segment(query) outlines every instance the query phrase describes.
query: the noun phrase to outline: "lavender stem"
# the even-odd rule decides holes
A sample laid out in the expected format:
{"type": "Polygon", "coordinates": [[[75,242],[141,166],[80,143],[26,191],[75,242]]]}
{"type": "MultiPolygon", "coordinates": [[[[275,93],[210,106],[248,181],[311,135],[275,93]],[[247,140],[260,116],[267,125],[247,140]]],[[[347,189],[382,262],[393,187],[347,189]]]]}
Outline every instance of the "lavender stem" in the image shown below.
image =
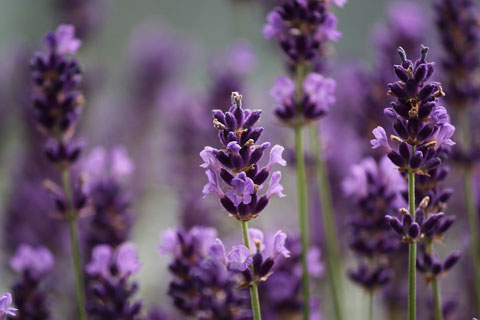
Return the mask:
{"type": "MultiPolygon", "coordinates": [[[[417,245],[415,241],[414,241],[409,244],[409,283],[408,306],[408,320],[416,320],[416,267],[417,245]]],[[[410,168],[408,171],[408,194],[409,208],[410,214],[415,221],[415,175],[410,168]]],[[[412,150],[412,156],[415,152],[415,148],[413,145],[412,150]]]]}
{"type": "Polygon", "coordinates": [[[61,176],[62,174],[62,179],[65,196],[69,212],[68,217],[73,262],[75,275],[75,281],[77,304],[79,316],[80,320],[87,320],[86,314],[85,303],[84,301],[85,297],[84,283],[83,279],[82,266],[80,256],[79,244],[76,217],[72,200],[72,195],[70,185],[70,179],[68,169],[62,169],[61,176]]]}
{"type": "Polygon", "coordinates": [[[331,201],[331,190],[328,178],[327,171],[323,154],[323,150],[320,144],[316,124],[310,127],[310,136],[315,162],[316,175],[320,201],[322,208],[323,225],[325,237],[327,254],[326,258],[328,270],[331,278],[331,287],[336,317],[337,320],[342,320],[343,316],[342,289],[342,285],[340,273],[341,271],[335,223],[333,217],[333,209],[331,201]]]}
{"type": "Polygon", "coordinates": [[[298,64],[296,70],[296,98],[299,118],[295,127],[295,143],[297,167],[297,185],[298,207],[298,213],[299,225],[302,247],[301,261],[302,263],[302,281],[303,303],[303,320],[310,320],[310,294],[307,261],[307,255],[309,244],[308,219],[307,181],[306,176],[304,156],[301,117],[301,105],[303,92],[302,88],[305,70],[303,64],[298,64]]]}
{"type": "MultiPolygon", "coordinates": [[[[250,288],[251,303],[252,309],[254,316],[254,320],[261,320],[261,312],[259,298],[258,289],[258,285],[254,283],[250,288]]],[[[245,246],[250,250],[250,246],[248,232],[248,225],[247,221],[241,221],[241,223],[243,238],[245,246]]],[[[252,272],[254,272],[253,265],[250,266],[252,272]]]]}

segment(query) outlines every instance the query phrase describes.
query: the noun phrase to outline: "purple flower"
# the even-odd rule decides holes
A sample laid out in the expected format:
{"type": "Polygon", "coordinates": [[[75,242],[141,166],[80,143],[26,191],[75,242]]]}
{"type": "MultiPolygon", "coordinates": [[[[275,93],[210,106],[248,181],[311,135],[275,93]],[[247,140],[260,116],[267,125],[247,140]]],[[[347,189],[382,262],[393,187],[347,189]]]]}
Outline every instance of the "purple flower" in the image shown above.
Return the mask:
{"type": "MultiPolygon", "coordinates": [[[[263,33],[266,39],[276,39],[278,43],[294,67],[296,63],[313,63],[322,53],[322,48],[328,40],[337,41],[341,34],[336,30],[337,20],[329,11],[330,1],[300,0],[289,0],[282,2],[278,5],[268,14],[266,23],[263,29],[263,33]]],[[[333,2],[341,7],[346,2],[342,0],[337,0],[333,2]]]]}
{"type": "Polygon", "coordinates": [[[111,263],[113,251],[110,246],[106,245],[99,245],[93,249],[92,256],[92,261],[85,266],[86,272],[91,275],[102,275],[105,279],[109,277],[111,263]]]}
{"type": "Polygon", "coordinates": [[[290,256],[290,251],[285,247],[285,243],[287,238],[286,234],[279,230],[275,233],[274,238],[274,246],[273,253],[271,257],[274,261],[276,257],[280,254],[285,258],[289,258],[290,256]]]}
{"type": "Polygon", "coordinates": [[[246,176],[247,175],[243,172],[233,179],[232,178],[231,185],[234,189],[229,189],[225,194],[232,200],[234,205],[237,206],[241,204],[241,203],[246,205],[250,203],[252,199],[252,195],[254,192],[254,184],[252,180],[246,176]]]}
{"type": "Polygon", "coordinates": [[[372,146],[372,148],[384,148],[388,151],[392,150],[391,149],[389,145],[388,140],[385,129],[383,127],[377,126],[372,132],[375,137],[375,139],[370,140],[370,142],[372,146]]]}
{"type": "Polygon", "coordinates": [[[251,254],[249,249],[243,245],[237,245],[232,248],[227,254],[227,265],[228,269],[234,272],[242,272],[246,270],[252,262],[251,254]]]}
{"type": "Polygon", "coordinates": [[[10,259],[10,265],[16,272],[21,274],[27,271],[32,277],[37,278],[41,277],[51,270],[54,264],[54,259],[52,253],[46,248],[42,247],[34,248],[28,245],[21,245],[17,250],[15,255],[10,259]]]}
{"type": "Polygon", "coordinates": [[[311,101],[316,105],[318,109],[324,110],[324,112],[327,112],[330,105],[334,104],[336,100],[334,94],[336,86],[335,80],[325,77],[320,74],[316,73],[309,73],[305,79],[303,86],[304,91],[309,97],[311,101]]]}
{"type": "Polygon", "coordinates": [[[295,125],[297,121],[306,122],[318,120],[328,112],[328,107],[335,102],[335,98],[334,94],[336,86],[336,82],[330,78],[326,78],[320,74],[311,72],[307,76],[303,84],[303,90],[301,114],[301,119],[297,118],[298,108],[296,99],[295,86],[293,81],[286,77],[281,77],[277,78],[273,86],[269,92],[272,97],[278,104],[275,111],[276,114],[282,122],[291,125],[295,125]]]}
{"type": "Polygon", "coordinates": [[[277,11],[273,11],[268,14],[267,19],[267,23],[264,25],[263,30],[263,34],[266,39],[271,39],[278,36],[282,33],[284,27],[284,23],[280,14],[277,11]]]}
{"type": "Polygon", "coordinates": [[[249,304],[245,291],[237,289],[239,284],[230,269],[243,270],[248,267],[252,259],[249,250],[241,246],[234,247],[227,257],[223,243],[216,237],[217,231],[212,228],[195,226],[188,231],[180,229],[176,230],[169,230],[163,234],[164,242],[161,248],[162,253],[170,253],[173,257],[168,269],[174,277],[169,286],[168,294],[173,300],[175,307],[187,316],[192,317],[209,315],[214,311],[224,315],[227,319],[238,320],[247,319],[252,314],[248,312],[249,304]]]}
{"type": "Polygon", "coordinates": [[[455,131],[455,127],[449,123],[445,123],[439,128],[434,137],[434,142],[435,140],[436,144],[435,148],[437,149],[443,145],[450,146],[455,145],[455,142],[454,142],[450,139],[453,135],[455,131]]]}
{"type": "Polygon", "coordinates": [[[220,198],[220,202],[227,211],[237,219],[247,221],[256,217],[266,206],[270,198],[275,194],[283,196],[282,192],[283,188],[279,182],[281,174],[273,172],[270,186],[264,196],[258,193],[268,178],[275,164],[285,165],[286,161],[282,157],[283,147],[276,145],[272,148],[268,163],[262,168],[259,163],[270,143],[257,144],[264,128],[254,128],[255,123],[259,120],[261,114],[260,110],[243,109],[241,102],[242,96],[235,91],[232,95],[232,107],[225,113],[220,110],[213,110],[214,126],[219,132],[220,141],[223,145],[223,149],[216,149],[207,146],[200,154],[204,162],[201,166],[207,168],[206,173],[209,182],[203,188],[204,197],[210,193],[214,193],[220,198]]]}
{"type": "Polygon", "coordinates": [[[9,307],[10,304],[12,304],[12,297],[10,293],[6,293],[0,296],[0,320],[4,320],[9,316],[15,316],[15,311],[16,313],[17,309],[12,307],[9,307]]]}
{"type": "Polygon", "coordinates": [[[76,54],[82,43],[79,39],[75,38],[75,27],[71,25],[59,25],[56,30],[53,37],[50,38],[46,41],[54,41],[56,46],[57,53],[61,55],[68,54],[76,54]]]}

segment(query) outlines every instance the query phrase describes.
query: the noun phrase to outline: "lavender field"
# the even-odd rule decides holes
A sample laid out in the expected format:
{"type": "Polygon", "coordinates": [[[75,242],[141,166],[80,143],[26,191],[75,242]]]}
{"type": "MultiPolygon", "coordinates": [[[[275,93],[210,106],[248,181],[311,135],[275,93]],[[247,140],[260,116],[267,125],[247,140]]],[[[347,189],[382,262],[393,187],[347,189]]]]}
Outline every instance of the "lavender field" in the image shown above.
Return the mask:
{"type": "Polygon", "coordinates": [[[63,0],[35,1],[19,0],[0,2],[0,303],[0,320],[262,320],[475,320],[480,317],[480,176],[480,4],[477,0],[371,1],[341,0],[143,0],[139,1],[63,0]]]}

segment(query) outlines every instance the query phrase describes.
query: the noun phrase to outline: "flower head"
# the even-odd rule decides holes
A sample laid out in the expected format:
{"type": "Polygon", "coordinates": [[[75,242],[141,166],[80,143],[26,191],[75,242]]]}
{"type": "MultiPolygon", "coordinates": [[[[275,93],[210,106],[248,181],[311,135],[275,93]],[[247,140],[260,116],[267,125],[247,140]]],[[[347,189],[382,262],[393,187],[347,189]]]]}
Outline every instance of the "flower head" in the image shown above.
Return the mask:
{"type": "Polygon", "coordinates": [[[16,272],[21,274],[27,271],[32,277],[37,278],[41,277],[51,270],[53,266],[54,260],[52,253],[46,248],[42,247],[34,248],[25,244],[20,246],[17,250],[15,255],[10,259],[10,265],[16,272]]]}
{"type": "Polygon", "coordinates": [[[7,318],[7,316],[15,316],[15,312],[18,311],[16,308],[10,307],[8,306],[12,304],[12,297],[10,293],[4,293],[4,294],[0,296],[0,320],[3,320],[7,318]]]}

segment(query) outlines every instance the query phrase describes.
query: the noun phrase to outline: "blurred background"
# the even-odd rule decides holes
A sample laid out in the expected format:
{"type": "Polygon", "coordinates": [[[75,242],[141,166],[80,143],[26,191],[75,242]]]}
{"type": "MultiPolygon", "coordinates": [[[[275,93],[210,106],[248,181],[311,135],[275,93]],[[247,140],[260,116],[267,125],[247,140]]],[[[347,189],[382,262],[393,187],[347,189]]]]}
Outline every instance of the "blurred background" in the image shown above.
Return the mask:
{"type": "MultiPolygon", "coordinates": [[[[0,170],[0,205],[4,227],[0,234],[19,233],[8,221],[12,210],[12,196],[17,193],[23,170],[21,166],[28,151],[30,135],[24,111],[29,102],[24,93],[26,65],[34,49],[40,47],[44,35],[61,23],[71,23],[83,26],[79,30],[83,43],[78,56],[85,73],[84,89],[87,101],[78,133],[87,142],[86,155],[98,145],[109,149],[122,144],[135,165],[135,171],[126,185],[131,194],[135,222],[131,236],[139,251],[142,268],[138,276],[139,294],[147,306],[158,305],[170,309],[166,291],[170,277],[167,272],[168,259],[157,252],[161,232],[171,227],[203,223],[216,225],[224,238],[238,232],[236,221],[227,217],[213,197],[204,200],[211,214],[203,216],[201,211],[184,218],[190,208],[184,197],[187,192],[199,200],[205,179],[200,157],[194,158],[204,146],[190,141],[196,135],[204,135],[205,129],[196,131],[196,127],[211,126],[209,109],[227,107],[230,96],[217,97],[231,90],[242,90],[246,107],[263,109],[261,125],[267,128],[265,140],[288,146],[292,146],[292,133],[278,124],[273,116],[273,101],[268,92],[277,76],[285,74],[283,58],[275,42],[263,39],[262,30],[268,12],[272,7],[272,1],[211,0],[195,1],[180,0],[104,1],[85,1],[83,7],[75,1],[52,0],[46,1],[17,0],[0,2],[0,72],[1,90],[0,152],[2,163],[0,170]],[[238,72],[239,88],[223,88],[222,71],[238,72]],[[194,173],[190,175],[181,167],[186,162],[194,173]],[[192,112],[200,112],[199,117],[191,116],[192,112]],[[205,123],[199,123],[198,119],[207,119],[205,123]],[[186,185],[195,190],[185,190],[186,185]]],[[[372,28],[387,22],[386,10],[390,1],[359,1],[351,0],[342,8],[335,9],[343,35],[332,51],[331,77],[337,78],[352,64],[360,63],[368,70],[375,64],[375,46],[372,41],[372,28]]],[[[284,171],[285,199],[275,199],[258,220],[252,222],[252,226],[267,229],[296,230],[295,171],[288,166],[284,171]]],[[[7,263],[16,241],[5,234],[0,262],[0,292],[8,291],[13,279],[7,263]]],[[[362,290],[345,280],[350,319],[355,319],[367,299],[362,290]]],[[[324,315],[331,313],[328,293],[321,294],[324,315]]],[[[436,36],[423,30],[429,46],[436,47],[436,36]]],[[[337,87],[337,96],[343,96],[348,88],[340,81],[337,87]]],[[[429,3],[424,0],[426,10],[422,13],[425,20],[431,19],[429,3]]],[[[348,232],[340,226],[339,237],[347,242],[348,232]]],[[[347,253],[345,259],[347,268],[352,258],[347,253]]],[[[314,228],[312,238],[322,238],[314,228]]],[[[39,204],[28,210],[44,210],[39,204]]],[[[213,141],[205,136],[201,141],[213,141]]],[[[344,176],[350,171],[345,167],[344,176]]],[[[62,264],[68,268],[68,260],[62,264]]],[[[321,282],[317,289],[322,292],[321,282]]]]}

